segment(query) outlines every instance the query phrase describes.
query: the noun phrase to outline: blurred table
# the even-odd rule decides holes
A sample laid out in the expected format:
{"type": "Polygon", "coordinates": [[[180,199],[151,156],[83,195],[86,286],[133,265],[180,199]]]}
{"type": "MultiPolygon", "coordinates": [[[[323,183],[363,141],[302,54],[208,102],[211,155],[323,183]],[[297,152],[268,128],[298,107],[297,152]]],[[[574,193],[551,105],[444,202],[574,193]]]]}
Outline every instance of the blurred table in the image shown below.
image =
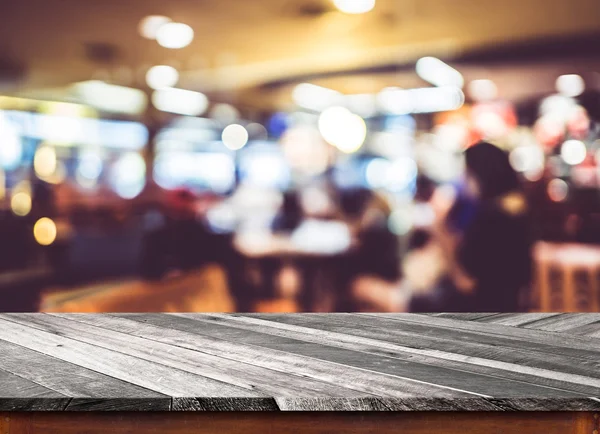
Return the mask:
{"type": "Polygon", "coordinates": [[[544,312],[564,311],[575,312],[600,312],[600,246],[564,243],[554,243],[540,242],[535,246],[534,255],[536,267],[536,278],[533,300],[534,309],[544,312]]]}
{"type": "MultiPolygon", "coordinates": [[[[268,231],[241,231],[236,234],[233,240],[234,249],[243,257],[242,277],[237,278],[237,282],[244,281],[251,284],[245,288],[254,294],[240,294],[240,296],[252,299],[283,297],[297,299],[299,310],[325,312],[335,309],[335,295],[333,291],[336,286],[335,269],[340,265],[342,258],[352,250],[356,243],[347,224],[341,221],[329,221],[307,220],[291,233],[275,233],[268,231]],[[293,287],[286,290],[285,286],[293,287]]],[[[247,310],[250,304],[244,304],[241,310],[247,310]]]]}
{"type": "Polygon", "coordinates": [[[39,309],[43,312],[76,312],[95,313],[118,312],[230,312],[235,310],[235,304],[228,291],[226,278],[221,268],[213,264],[202,268],[160,280],[127,279],[119,281],[108,281],[76,288],[56,288],[47,290],[42,296],[39,309]]]}

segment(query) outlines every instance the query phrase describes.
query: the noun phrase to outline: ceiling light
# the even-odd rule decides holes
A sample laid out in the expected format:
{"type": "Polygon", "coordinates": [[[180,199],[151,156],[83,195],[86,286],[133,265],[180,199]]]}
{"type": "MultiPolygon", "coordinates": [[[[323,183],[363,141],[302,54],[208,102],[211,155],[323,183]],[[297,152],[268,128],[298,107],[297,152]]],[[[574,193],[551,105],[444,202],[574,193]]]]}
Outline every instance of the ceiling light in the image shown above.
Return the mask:
{"type": "Polygon", "coordinates": [[[167,23],[171,22],[171,19],[165,16],[156,15],[152,15],[146,17],[140,21],[138,28],[141,35],[145,38],[153,40],[156,39],[157,34],[160,28],[167,23]]]}
{"type": "Polygon", "coordinates": [[[173,49],[179,49],[188,46],[193,40],[194,36],[194,32],[192,28],[186,24],[169,22],[161,26],[160,27],[157,32],[156,37],[157,42],[163,47],[173,49]]]}
{"type": "Polygon", "coordinates": [[[155,91],[152,96],[153,105],[159,110],[166,112],[190,116],[198,116],[202,114],[207,110],[209,103],[208,99],[204,94],[197,92],[182,89],[170,88],[163,88],[155,91]]]}
{"type": "Polygon", "coordinates": [[[333,107],[324,111],[319,118],[318,124],[321,134],[326,141],[340,150],[345,153],[351,153],[355,152],[361,147],[365,140],[367,132],[367,128],[364,120],[359,116],[354,114],[344,107],[333,107]]]}
{"type": "Polygon", "coordinates": [[[419,60],[416,65],[416,71],[420,78],[436,86],[455,86],[461,88],[464,86],[464,80],[461,73],[437,58],[431,57],[424,57],[419,60]]]}
{"type": "Polygon", "coordinates": [[[460,88],[451,86],[445,86],[443,87],[412,89],[406,90],[395,88],[384,89],[377,97],[379,108],[386,113],[396,115],[402,115],[412,113],[431,113],[456,110],[464,104],[465,96],[460,88]]]}
{"type": "Polygon", "coordinates": [[[412,113],[413,109],[413,104],[410,98],[410,93],[400,88],[390,87],[382,90],[377,96],[377,102],[379,109],[388,114],[400,115],[412,113]]]}
{"type": "Polygon", "coordinates": [[[146,75],[146,81],[149,87],[153,89],[169,88],[175,86],[179,79],[179,75],[178,71],[174,68],[170,66],[164,65],[159,65],[153,67],[149,69],[146,75]]]}
{"type": "Polygon", "coordinates": [[[372,10],[375,6],[376,0],[333,0],[334,5],[342,12],[349,14],[360,14],[368,12],[372,10]]]}
{"type": "Polygon", "coordinates": [[[146,94],[141,90],[128,87],[114,85],[99,81],[93,80],[77,83],[72,88],[81,102],[103,111],[110,112],[137,115],[144,113],[147,107],[148,101],[146,94]]]}
{"type": "Polygon", "coordinates": [[[302,83],[295,87],[292,93],[292,97],[296,105],[310,110],[321,111],[340,102],[342,94],[334,90],[315,85],[308,83],[302,83]]]}

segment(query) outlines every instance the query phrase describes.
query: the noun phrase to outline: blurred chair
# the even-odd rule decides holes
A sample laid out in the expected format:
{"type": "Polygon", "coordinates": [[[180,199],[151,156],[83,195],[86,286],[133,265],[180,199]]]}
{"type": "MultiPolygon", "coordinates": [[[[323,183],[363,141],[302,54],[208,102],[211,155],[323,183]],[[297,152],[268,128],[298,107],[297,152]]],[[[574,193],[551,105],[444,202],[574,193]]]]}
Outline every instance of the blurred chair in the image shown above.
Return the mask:
{"type": "Polygon", "coordinates": [[[532,295],[532,310],[547,312],[563,311],[570,312],[600,312],[600,247],[580,244],[557,244],[541,242],[535,246],[534,256],[536,265],[535,285],[532,295]]]}

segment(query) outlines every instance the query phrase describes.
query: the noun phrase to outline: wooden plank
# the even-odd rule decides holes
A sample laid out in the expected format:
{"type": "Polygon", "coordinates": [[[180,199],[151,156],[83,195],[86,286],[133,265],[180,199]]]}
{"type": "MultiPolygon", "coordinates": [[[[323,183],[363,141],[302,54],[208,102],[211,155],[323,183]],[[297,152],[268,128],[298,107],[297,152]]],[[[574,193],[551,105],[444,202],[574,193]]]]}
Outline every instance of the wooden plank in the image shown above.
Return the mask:
{"type": "Polygon", "coordinates": [[[569,329],[568,333],[572,336],[575,335],[581,336],[585,336],[589,338],[596,338],[600,337],[600,321],[581,326],[575,328],[569,329]]]}
{"type": "MultiPolygon", "coordinates": [[[[53,315],[41,315],[11,314],[7,317],[17,322],[39,328],[47,332],[54,333],[59,332],[62,336],[84,342],[180,370],[210,378],[228,384],[270,395],[293,397],[326,396],[346,396],[357,395],[352,390],[300,376],[243,363],[229,359],[152,340],[142,338],[126,333],[118,332],[73,320],[53,315]]],[[[95,316],[102,322],[101,316],[95,316]]]]}
{"type": "Polygon", "coordinates": [[[303,413],[278,412],[210,413],[205,412],[139,413],[103,413],[93,412],[88,414],[74,413],[11,413],[0,414],[0,418],[10,420],[3,425],[11,427],[5,434],[81,434],[83,426],[87,434],[105,433],[120,434],[211,434],[215,433],[228,434],[267,433],[290,434],[328,434],[334,432],[353,434],[391,433],[416,434],[442,433],[447,434],[540,434],[592,434],[593,421],[591,413],[573,412],[511,412],[494,413],[484,412],[473,413],[465,412],[396,412],[374,413],[347,412],[303,413]]]}
{"type": "Polygon", "coordinates": [[[67,410],[107,410],[112,409],[126,411],[160,410],[165,411],[170,409],[171,401],[170,397],[81,367],[5,341],[0,341],[0,365],[4,370],[34,382],[59,393],[73,398],[69,403],[67,410]]]}
{"type": "MultiPolygon", "coordinates": [[[[488,366],[489,360],[484,360],[483,366],[473,366],[464,362],[469,361],[470,357],[457,357],[457,361],[445,359],[446,354],[437,350],[426,351],[394,345],[372,339],[365,339],[340,333],[334,333],[266,321],[260,319],[225,315],[210,315],[216,317],[218,324],[241,328],[241,332],[238,339],[248,336],[248,331],[256,331],[286,338],[292,338],[302,341],[317,343],[330,346],[326,353],[314,353],[313,357],[331,361],[339,352],[334,347],[352,350],[362,355],[362,360],[358,359],[357,364],[369,359],[364,354],[385,354],[386,361],[369,370],[384,371],[389,366],[406,367],[408,378],[420,378],[419,374],[427,375],[427,382],[444,385],[455,384],[452,379],[460,378],[462,382],[459,389],[490,396],[541,396],[554,397],[558,394],[564,396],[582,394],[593,395],[599,392],[598,387],[592,387],[585,382],[590,381],[587,377],[575,378],[580,382],[573,384],[561,378],[563,374],[556,372],[546,373],[549,378],[538,378],[540,370],[535,369],[536,376],[518,371],[524,369],[519,366],[514,367],[516,372],[500,370],[493,366],[488,366]]],[[[305,355],[306,343],[282,346],[270,338],[252,344],[274,349],[279,349],[305,355]]],[[[209,316],[190,314],[172,314],[199,321],[210,321],[209,316]]],[[[223,327],[213,331],[222,335],[231,333],[223,327]]],[[[341,364],[348,364],[348,360],[336,360],[341,364]]],[[[205,333],[206,328],[202,328],[198,333],[205,333]]],[[[230,340],[231,336],[223,337],[230,340]]]]}
{"type": "Polygon", "coordinates": [[[417,324],[373,316],[342,314],[326,317],[313,314],[285,315],[270,314],[268,315],[254,315],[253,318],[259,318],[284,324],[313,328],[403,345],[413,348],[435,348],[441,351],[475,357],[479,357],[567,373],[598,379],[597,385],[600,385],[600,347],[594,351],[574,349],[558,348],[551,345],[512,340],[498,335],[475,334],[465,331],[432,326],[425,324],[417,324]]]}
{"type": "Polygon", "coordinates": [[[465,321],[481,320],[485,318],[492,317],[498,315],[497,313],[433,313],[429,314],[418,314],[421,315],[427,315],[451,319],[457,319],[465,321]]]}
{"type": "Polygon", "coordinates": [[[36,383],[13,374],[0,368],[0,411],[50,411],[62,410],[68,405],[70,398],[55,391],[51,390],[36,383]]]}
{"type": "Polygon", "coordinates": [[[225,411],[229,412],[236,411],[279,411],[280,409],[275,399],[271,398],[253,398],[249,399],[243,398],[230,399],[226,398],[219,399],[215,399],[204,397],[199,397],[195,398],[173,398],[173,411],[225,411]]]}
{"type": "MultiPolygon", "coordinates": [[[[487,323],[500,324],[508,326],[521,326],[524,324],[542,319],[559,315],[556,313],[497,313],[497,314],[481,317],[476,320],[479,322],[483,322],[487,323]]],[[[459,315],[453,319],[464,320],[459,315]]]]}
{"type": "Polygon", "coordinates": [[[591,313],[583,315],[581,314],[566,313],[545,318],[523,324],[522,327],[540,330],[559,332],[567,332],[571,329],[581,327],[586,325],[593,324],[600,332],[600,314],[595,314],[591,313]]]}
{"type": "Polygon", "coordinates": [[[104,374],[125,381],[165,394],[180,397],[209,395],[215,397],[248,397],[261,396],[257,391],[241,388],[152,362],[62,336],[55,333],[47,332],[8,320],[6,314],[2,314],[0,320],[0,339],[38,351],[51,356],[104,374]]]}
{"type": "MultiPolygon", "coordinates": [[[[308,411],[312,412],[325,411],[383,411],[390,411],[390,407],[386,405],[387,399],[380,399],[373,397],[367,397],[363,398],[333,398],[329,399],[319,398],[276,398],[276,402],[281,410],[288,411],[308,411]]],[[[409,402],[415,400],[415,398],[404,398],[409,402]]],[[[486,410],[490,410],[494,408],[488,404],[486,410]]]]}
{"type": "MultiPolygon", "coordinates": [[[[444,366],[468,372],[474,372],[489,376],[541,385],[562,390],[567,390],[591,396],[598,396],[598,387],[588,384],[591,380],[587,377],[570,375],[561,372],[551,371],[488,359],[461,355],[417,346],[409,347],[383,341],[321,330],[307,328],[266,321],[256,318],[233,316],[214,315],[218,321],[222,322],[226,321],[233,327],[256,330],[273,335],[288,337],[370,353],[383,354],[392,357],[404,358],[408,356],[413,360],[436,366],[444,366]]],[[[200,321],[208,321],[207,317],[190,314],[175,314],[179,316],[195,317],[200,321]]]]}
{"type": "Polygon", "coordinates": [[[574,350],[582,354],[581,351],[591,351],[590,355],[595,358],[595,353],[600,352],[600,349],[597,344],[586,337],[559,334],[548,332],[541,330],[525,329],[520,327],[515,327],[498,324],[485,324],[474,321],[469,322],[435,317],[423,318],[422,316],[414,314],[376,314],[363,313],[355,315],[379,318],[384,318],[397,321],[404,323],[415,323],[427,325],[444,329],[449,329],[465,331],[476,334],[478,339],[480,335],[497,335],[506,338],[516,339],[523,342],[545,344],[556,347],[556,351],[560,351],[564,349],[574,350]]]}
{"type": "Polygon", "coordinates": [[[287,373],[318,380],[328,384],[337,397],[375,394],[379,396],[406,397],[431,393],[437,396],[457,396],[457,392],[438,386],[409,381],[334,363],[275,349],[277,345],[271,345],[268,352],[262,347],[254,344],[265,341],[291,348],[305,343],[299,341],[232,328],[215,326],[210,323],[202,323],[186,318],[156,314],[115,314],[108,317],[100,317],[96,315],[68,315],[71,319],[103,325],[111,329],[119,329],[145,338],[172,343],[183,347],[226,357],[243,363],[254,364],[287,373]],[[338,394],[337,388],[347,389],[346,393],[338,394]]]}

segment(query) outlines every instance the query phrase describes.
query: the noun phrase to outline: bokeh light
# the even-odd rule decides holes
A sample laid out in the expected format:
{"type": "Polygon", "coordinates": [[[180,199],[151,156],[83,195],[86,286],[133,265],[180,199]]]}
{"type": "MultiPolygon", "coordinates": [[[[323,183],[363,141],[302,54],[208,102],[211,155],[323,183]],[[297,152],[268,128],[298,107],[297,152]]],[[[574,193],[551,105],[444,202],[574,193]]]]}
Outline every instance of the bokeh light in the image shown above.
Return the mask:
{"type": "Polygon", "coordinates": [[[79,184],[87,188],[95,187],[103,169],[103,163],[101,157],[97,151],[88,150],[88,151],[83,152],[79,158],[79,162],[76,171],[76,178],[79,184]]]}
{"type": "Polygon", "coordinates": [[[141,35],[145,38],[153,40],[156,39],[159,29],[164,25],[172,21],[171,19],[165,16],[157,15],[152,15],[144,18],[139,24],[138,29],[141,35]]]}
{"type": "Polygon", "coordinates": [[[170,22],[165,24],[164,24],[157,30],[156,37],[157,42],[163,47],[173,49],[180,49],[189,45],[194,40],[194,32],[192,28],[186,24],[170,22]]]}
{"type": "Polygon", "coordinates": [[[32,206],[32,200],[31,195],[25,192],[18,192],[12,196],[11,201],[11,209],[14,214],[22,217],[27,215],[31,212],[32,206]]]}
{"type": "Polygon", "coordinates": [[[409,209],[400,209],[391,213],[388,219],[388,227],[391,232],[397,235],[402,236],[407,234],[411,229],[413,225],[413,219],[409,209]]]}
{"type": "Polygon", "coordinates": [[[511,151],[509,155],[510,162],[514,170],[518,172],[530,172],[542,170],[545,162],[545,158],[542,149],[536,146],[520,146],[511,151]]]}
{"type": "Polygon", "coordinates": [[[54,174],[57,168],[57,157],[55,149],[49,146],[41,146],[36,152],[34,158],[34,169],[37,176],[41,179],[49,178],[54,174]]]}
{"type": "Polygon", "coordinates": [[[220,103],[214,105],[209,114],[210,118],[224,125],[228,125],[236,121],[240,116],[239,111],[233,106],[229,104],[225,103],[220,103]]]}
{"type": "Polygon", "coordinates": [[[121,197],[125,199],[132,199],[139,195],[144,189],[146,182],[146,164],[142,156],[137,153],[129,153],[122,156],[114,165],[111,172],[111,185],[115,192],[121,197]]]}
{"type": "Polygon", "coordinates": [[[222,141],[226,147],[232,150],[239,150],[247,144],[249,136],[247,130],[242,126],[238,124],[231,124],[224,129],[222,133],[222,141]]]}
{"type": "Polygon", "coordinates": [[[478,102],[485,102],[493,100],[498,96],[498,89],[496,85],[492,80],[486,79],[478,79],[470,82],[468,86],[468,92],[472,99],[478,102]]]}
{"type": "Polygon", "coordinates": [[[564,201],[567,197],[569,192],[569,187],[567,183],[561,179],[557,178],[552,180],[548,184],[547,189],[547,193],[550,199],[555,202],[560,202],[564,201]]]}
{"type": "Polygon", "coordinates": [[[295,87],[292,93],[292,98],[296,105],[311,110],[320,111],[337,104],[342,100],[343,96],[342,94],[334,90],[308,83],[301,83],[295,87]]]}
{"type": "Polygon", "coordinates": [[[17,167],[21,162],[23,150],[21,138],[16,127],[0,118],[0,167],[7,170],[11,170],[17,167]]]}
{"type": "Polygon", "coordinates": [[[566,75],[562,75],[557,79],[556,84],[556,88],[558,92],[562,95],[569,97],[576,97],[580,95],[584,92],[585,88],[585,83],[582,77],[576,74],[568,74],[566,75]]]}
{"type": "Polygon", "coordinates": [[[359,116],[354,114],[344,107],[333,107],[324,111],[319,118],[318,125],[323,138],[329,143],[345,153],[352,153],[360,149],[366,138],[367,132],[367,128],[364,120],[359,116]]]}
{"type": "Polygon", "coordinates": [[[49,183],[54,184],[59,184],[65,181],[68,175],[67,170],[66,164],[62,161],[57,161],[56,170],[49,176],[44,178],[43,180],[49,183]]]}
{"type": "Polygon", "coordinates": [[[246,126],[246,128],[248,132],[250,138],[254,140],[264,140],[268,139],[268,132],[266,128],[262,124],[258,123],[252,123],[246,126]]]}
{"type": "Polygon", "coordinates": [[[288,129],[284,134],[281,141],[285,157],[288,163],[294,171],[307,175],[312,176],[323,173],[327,168],[329,164],[331,148],[323,140],[322,136],[316,128],[306,125],[299,125],[288,129]]]}
{"type": "Polygon", "coordinates": [[[4,199],[6,195],[6,175],[5,171],[1,168],[0,169],[0,200],[4,199]]]}
{"type": "Polygon", "coordinates": [[[432,57],[425,57],[418,60],[416,66],[416,72],[422,79],[436,86],[452,86],[460,88],[464,87],[464,79],[461,73],[439,59],[432,57]]]}
{"type": "Polygon", "coordinates": [[[54,243],[57,237],[57,227],[54,221],[49,218],[44,217],[40,219],[35,223],[33,231],[35,239],[40,245],[44,246],[48,246],[54,243]]]}
{"type": "Polygon", "coordinates": [[[349,14],[359,14],[366,13],[370,11],[375,7],[376,1],[374,0],[333,0],[334,5],[338,8],[341,12],[349,14]]]}
{"type": "Polygon", "coordinates": [[[166,112],[189,116],[200,116],[207,110],[209,103],[208,98],[203,93],[167,87],[154,91],[152,98],[153,105],[159,110],[166,112]]]}
{"type": "Polygon", "coordinates": [[[149,69],[146,75],[146,81],[148,86],[153,89],[157,89],[168,88],[172,87],[176,85],[179,79],[179,73],[174,67],[166,65],[157,65],[149,69]]]}
{"type": "Polygon", "coordinates": [[[577,165],[581,163],[585,160],[587,154],[587,150],[586,145],[582,142],[578,140],[568,140],[563,143],[561,150],[561,157],[567,164],[572,165],[577,165]]]}

